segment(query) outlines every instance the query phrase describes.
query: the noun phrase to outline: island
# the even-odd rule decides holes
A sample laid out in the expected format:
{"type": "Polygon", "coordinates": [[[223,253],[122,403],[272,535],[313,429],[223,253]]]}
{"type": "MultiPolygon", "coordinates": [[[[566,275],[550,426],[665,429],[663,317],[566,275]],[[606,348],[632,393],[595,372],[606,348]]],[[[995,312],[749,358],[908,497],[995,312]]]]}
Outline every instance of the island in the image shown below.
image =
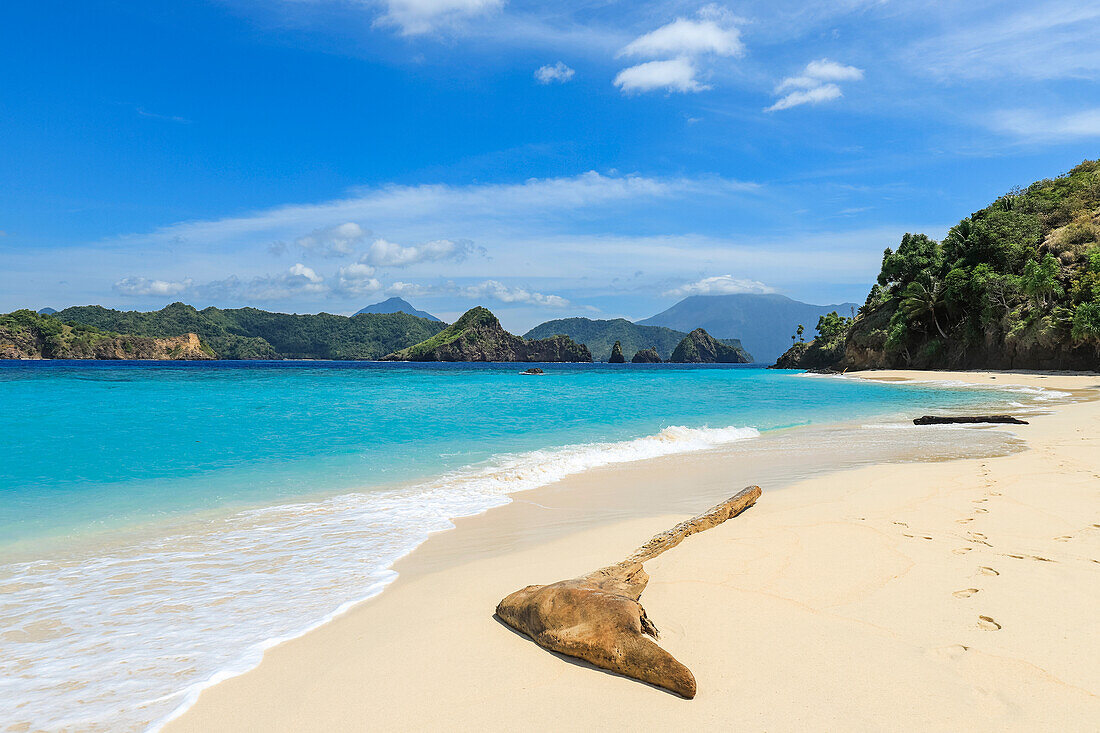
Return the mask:
{"type": "Polygon", "coordinates": [[[592,357],[587,347],[561,335],[535,340],[528,340],[510,333],[503,328],[494,314],[486,308],[479,306],[468,310],[454,323],[424,341],[384,356],[382,361],[496,362],[592,362],[592,357]]]}

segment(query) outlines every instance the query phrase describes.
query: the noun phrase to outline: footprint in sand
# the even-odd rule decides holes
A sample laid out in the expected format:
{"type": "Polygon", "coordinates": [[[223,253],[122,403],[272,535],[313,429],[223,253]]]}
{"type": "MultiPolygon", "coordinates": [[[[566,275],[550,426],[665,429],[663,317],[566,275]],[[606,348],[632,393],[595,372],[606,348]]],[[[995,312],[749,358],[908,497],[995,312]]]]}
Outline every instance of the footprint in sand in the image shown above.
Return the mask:
{"type": "Polygon", "coordinates": [[[908,528],[908,524],[904,522],[896,521],[894,521],[893,524],[903,527],[904,527],[908,528]]]}
{"type": "Polygon", "coordinates": [[[931,650],[934,654],[951,659],[956,659],[960,657],[968,651],[969,647],[959,644],[955,644],[931,650]]]}
{"type": "Polygon", "coordinates": [[[1002,629],[1002,626],[991,618],[992,617],[981,615],[983,616],[979,616],[978,626],[985,630],[998,630],[1002,629]]]}
{"type": "Polygon", "coordinates": [[[987,566],[979,566],[979,572],[984,575],[995,576],[999,575],[1000,573],[992,568],[987,566]]]}
{"type": "Polygon", "coordinates": [[[985,498],[980,498],[972,501],[972,503],[982,503],[988,501],[988,497],[983,497],[985,498]]]}
{"type": "Polygon", "coordinates": [[[976,508],[974,511],[977,513],[988,513],[989,510],[984,508],[976,508]]]}
{"type": "Polygon", "coordinates": [[[957,523],[961,523],[963,524],[968,523],[973,521],[973,518],[962,518],[955,520],[957,523]]]}
{"type": "Polygon", "coordinates": [[[959,547],[961,548],[956,548],[951,551],[955,554],[960,555],[966,554],[974,549],[970,547],[959,547]]]}
{"type": "Polygon", "coordinates": [[[967,598],[979,592],[979,589],[973,588],[968,588],[953,592],[952,595],[957,598],[967,598]]]}

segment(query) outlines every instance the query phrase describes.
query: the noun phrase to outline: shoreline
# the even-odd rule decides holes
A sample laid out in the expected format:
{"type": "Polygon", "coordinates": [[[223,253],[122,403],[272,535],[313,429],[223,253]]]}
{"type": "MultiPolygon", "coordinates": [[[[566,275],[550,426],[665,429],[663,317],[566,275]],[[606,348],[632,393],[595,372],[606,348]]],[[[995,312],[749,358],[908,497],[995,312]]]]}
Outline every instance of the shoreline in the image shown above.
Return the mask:
{"type": "MultiPolygon", "coordinates": [[[[358,604],[334,620],[288,642],[269,649],[260,665],[245,674],[204,689],[195,705],[178,711],[167,727],[172,730],[208,728],[221,718],[224,726],[233,717],[225,718],[226,706],[254,710],[257,694],[262,699],[277,677],[286,672],[284,660],[301,652],[308,656],[318,637],[339,635],[342,630],[362,626],[364,619],[387,612],[382,606],[392,607],[427,578],[449,571],[462,574],[481,564],[507,564],[510,555],[523,556],[565,541],[572,552],[587,552],[574,547],[570,540],[584,538],[596,545],[607,545],[604,535],[617,536],[620,530],[636,545],[648,536],[641,528],[650,526],[655,531],[709,505],[700,504],[696,496],[682,507],[685,515],[663,513],[652,517],[630,518],[631,512],[608,503],[599,513],[590,511],[601,490],[600,482],[617,483],[621,492],[623,475],[635,482],[650,480],[655,472],[677,477],[694,471],[698,479],[703,464],[711,464],[711,482],[722,478],[722,458],[709,452],[685,454],[589,470],[552,485],[514,494],[511,503],[474,516],[454,520],[455,531],[437,533],[392,566],[399,577],[385,588],[386,592],[358,604]],[[559,501],[570,491],[584,500],[572,507],[559,501]],[[511,541],[507,547],[492,539],[503,531],[510,534],[511,541]],[[551,510],[536,500],[548,495],[559,504],[551,510]],[[510,524],[501,524],[503,515],[510,515],[510,524]],[[210,710],[222,711],[212,718],[207,714],[210,710]],[[560,531],[572,523],[571,532],[560,531]],[[580,522],[579,514],[590,514],[580,522]],[[650,464],[663,463],[659,469],[650,464]]],[[[1095,378],[1010,373],[889,373],[872,373],[865,376],[889,380],[898,378],[942,382],[945,375],[983,386],[999,387],[1026,382],[1046,389],[1072,381],[1074,390],[1098,386],[1095,378]],[[1000,384],[987,383],[998,377],[1000,384]]],[[[898,464],[880,464],[839,471],[828,476],[877,469],[898,472],[898,464]]],[[[558,578],[530,575],[524,582],[545,582],[558,578]]],[[[766,485],[764,503],[772,496],[787,495],[790,491],[769,493],[766,485]]],[[[798,483],[829,481],[819,476],[810,478],[798,483]]],[[[677,553],[691,554],[691,542],[677,553]]],[[[1055,405],[1055,414],[1069,406],[1055,405]]],[[[297,720],[295,727],[306,724],[305,720],[297,720]]],[[[649,604],[649,590],[642,602],[649,604]]],[[[578,684],[585,684],[587,677],[581,677],[578,684]]]]}

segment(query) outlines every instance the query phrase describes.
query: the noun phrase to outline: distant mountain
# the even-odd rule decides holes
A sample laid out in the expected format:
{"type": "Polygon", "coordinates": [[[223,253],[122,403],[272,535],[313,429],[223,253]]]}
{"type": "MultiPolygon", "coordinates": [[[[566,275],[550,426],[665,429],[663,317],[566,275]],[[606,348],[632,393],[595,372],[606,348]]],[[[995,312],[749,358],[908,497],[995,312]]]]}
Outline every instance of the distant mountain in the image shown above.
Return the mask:
{"type": "Polygon", "coordinates": [[[565,336],[557,335],[544,339],[528,340],[507,332],[489,310],[479,306],[468,311],[455,322],[424,341],[386,356],[383,360],[390,361],[487,362],[592,362],[589,349],[565,336]]]}
{"type": "Polygon", "coordinates": [[[689,296],[665,311],[645,320],[639,321],[638,325],[659,326],[688,332],[701,327],[719,339],[738,338],[757,362],[774,362],[791,344],[791,337],[800,323],[811,333],[820,316],[836,310],[843,317],[859,306],[853,302],[830,305],[814,305],[800,302],[778,294],[732,294],[725,295],[689,296]]]}
{"type": "MultiPolygon", "coordinates": [[[[595,361],[608,361],[613,344],[620,341],[623,356],[629,359],[639,351],[649,348],[655,349],[661,359],[667,361],[675,348],[687,335],[687,331],[679,331],[658,326],[642,326],[624,319],[598,320],[579,317],[548,321],[537,326],[525,333],[525,338],[532,339],[546,338],[555,335],[564,335],[587,346],[595,361]]],[[[742,344],[738,342],[728,344],[740,348],[742,344]]]]}
{"type": "Polygon", "coordinates": [[[330,314],[298,315],[269,312],[253,308],[223,309],[209,307],[200,311],[183,303],[174,303],[158,311],[119,311],[96,306],[68,307],[52,317],[62,322],[81,324],[105,331],[157,338],[170,338],[193,333],[221,359],[314,359],[357,360],[376,359],[394,351],[420,342],[441,330],[445,324],[402,313],[373,314],[351,317],[330,314]]]}
{"type": "Polygon", "coordinates": [[[368,306],[356,312],[354,315],[369,314],[381,314],[404,313],[429,320],[438,322],[442,322],[440,319],[429,313],[416,309],[406,301],[398,297],[392,297],[384,301],[368,306]]]}
{"type": "Polygon", "coordinates": [[[45,307],[38,310],[37,313],[41,315],[52,315],[58,312],[56,309],[49,307],[45,307]]]}

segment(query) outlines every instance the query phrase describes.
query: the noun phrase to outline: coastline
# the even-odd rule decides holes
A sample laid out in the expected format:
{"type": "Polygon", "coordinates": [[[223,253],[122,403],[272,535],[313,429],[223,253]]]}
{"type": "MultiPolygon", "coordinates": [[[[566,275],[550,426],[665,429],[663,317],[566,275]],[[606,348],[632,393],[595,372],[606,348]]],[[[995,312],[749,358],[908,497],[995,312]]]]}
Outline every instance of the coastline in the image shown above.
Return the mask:
{"type": "MultiPolygon", "coordinates": [[[[690,703],[552,655],[494,622],[490,614],[498,598],[525,584],[562,579],[613,561],[654,533],[711,504],[701,498],[742,488],[723,453],[691,454],[596,469],[514,497],[511,504],[455,522],[457,529],[435,535],[393,567],[399,577],[384,593],[298,638],[273,647],[254,670],[209,688],[167,730],[396,728],[445,724],[448,728],[530,725],[562,704],[577,708],[577,724],[607,724],[627,713],[670,724],[728,721],[772,729],[822,724],[830,713],[859,729],[890,720],[903,708],[911,727],[965,726],[964,710],[981,701],[971,726],[1026,726],[1046,719],[1055,703],[1064,705],[1063,728],[1072,729],[1097,713],[1097,672],[1087,660],[1074,666],[1066,657],[1089,638],[1078,625],[1069,644],[1046,638],[1060,627],[1054,609],[1067,613],[1066,589],[1082,592],[1096,566],[1095,494],[1080,486],[1079,472],[1100,471],[1078,447],[1099,419],[1095,401],[1057,405],[1018,431],[1031,450],[1004,457],[933,463],[868,465],[816,476],[765,494],[754,510],[646,565],[653,579],[642,600],[663,633],[661,643],[697,673],[700,696],[690,703]],[[1021,511],[1036,501],[1012,479],[1018,475],[1049,476],[1075,486],[1052,497],[1068,506],[1038,512],[1049,538],[1032,536],[1021,511]],[[698,486],[675,510],[638,517],[638,496],[673,483],[698,486]],[[1051,589],[1051,615],[1015,623],[1023,605],[1035,616],[1044,607],[1025,598],[1032,585],[1051,589]],[[915,684],[909,709],[886,692],[915,684]],[[963,672],[990,675],[986,688],[962,682],[963,672]],[[1007,560],[994,537],[1015,532],[1007,560]],[[782,657],[805,653],[823,663],[793,664],[782,657]],[[1051,688],[1021,696],[1022,684],[1051,688]],[[989,497],[989,483],[1014,485],[989,497]],[[981,615],[1002,628],[985,631],[981,615]],[[995,569],[1005,562],[1019,563],[1008,573],[995,569]],[[938,701],[921,704],[921,689],[938,701]],[[1071,574],[1052,584],[1051,573],[1071,574]]],[[[1096,376],[893,372],[864,375],[874,379],[945,380],[1076,390],[1100,387],[1096,376]]]]}

